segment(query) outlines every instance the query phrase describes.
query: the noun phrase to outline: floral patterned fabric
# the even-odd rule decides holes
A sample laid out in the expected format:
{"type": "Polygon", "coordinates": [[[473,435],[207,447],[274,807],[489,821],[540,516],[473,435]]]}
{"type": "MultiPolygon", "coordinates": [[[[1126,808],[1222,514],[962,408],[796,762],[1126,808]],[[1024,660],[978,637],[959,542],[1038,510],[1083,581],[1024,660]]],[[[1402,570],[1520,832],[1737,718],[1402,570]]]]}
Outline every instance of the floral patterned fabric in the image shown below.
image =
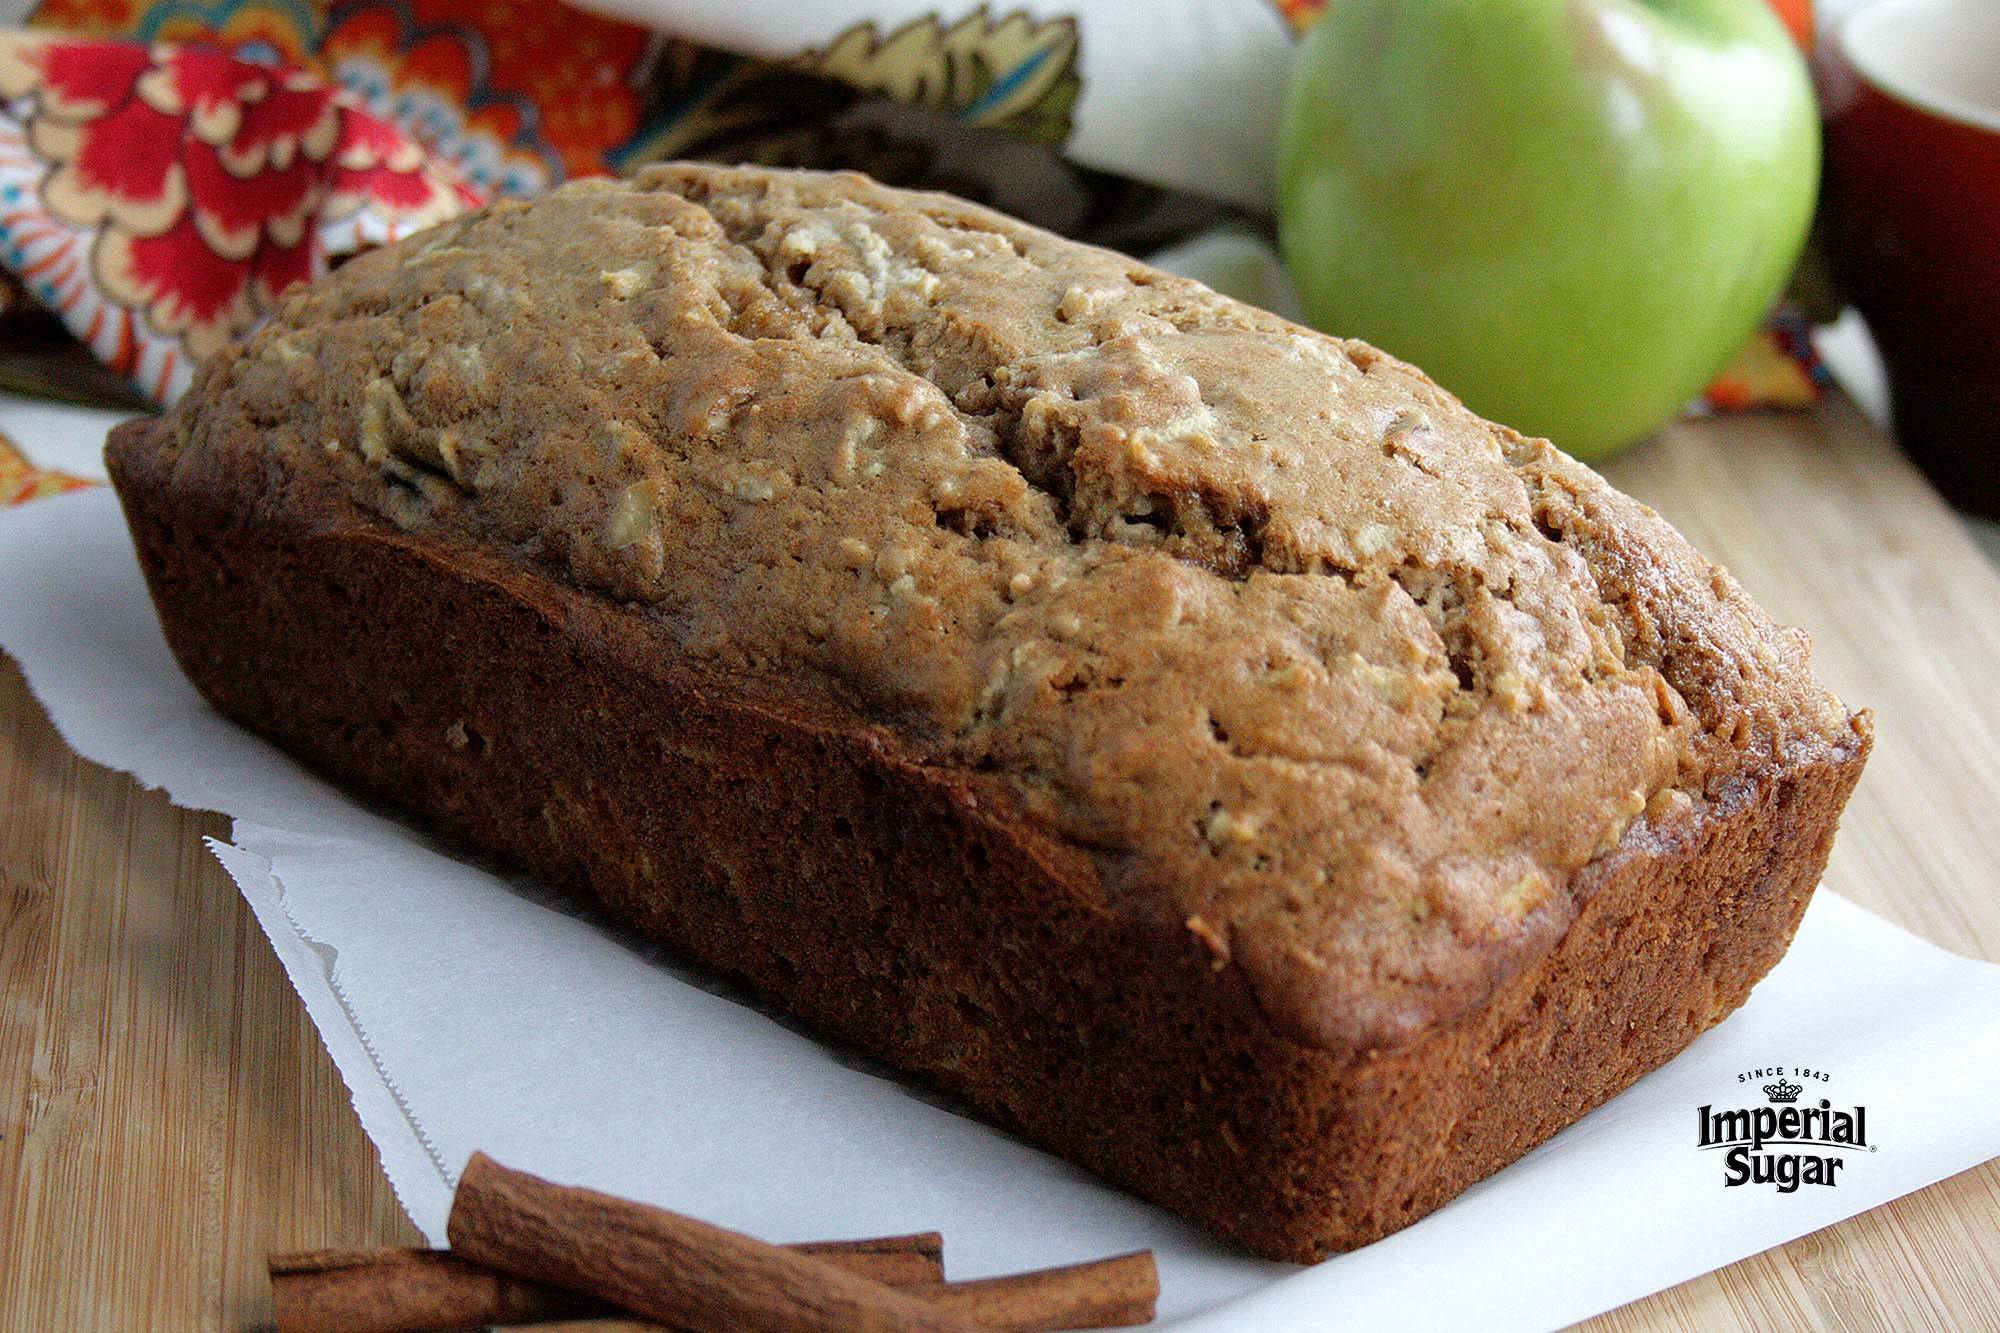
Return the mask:
{"type": "Polygon", "coordinates": [[[301,70],[257,64],[215,48],[91,41],[9,31],[0,41],[0,255],[31,292],[98,356],[156,401],[167,402],[185,388],[197,363],[257,324],[283,289],[324,271],[333,257],[388,240],[476,206],[481,198],[391,122],[362,109],[356,98],[301,70]]]}
{"type": "Polygon", "coordinates": [[[1078,93],[1075,21],[1030,19],[1023,10],[995,15],[982,5],[952,22],[935,15],[883,30],[865,22],[782,62],[756,61],[693,46],[624,22],[545,0],[223,0],[203,6],[180,0],[44,0],[31,14],[31,25],[74,33],[220,46],[247,60],[315,69],[458,168],[468,185],[484,194],[532,194],[574,176],[628,170],[643,162],[698,153],[719,139],[741,142],[744,131],[794,129],[872,95],[917,104],[972,124],[1060,146],[1070,131],[1068,112],[1078,93]]]}

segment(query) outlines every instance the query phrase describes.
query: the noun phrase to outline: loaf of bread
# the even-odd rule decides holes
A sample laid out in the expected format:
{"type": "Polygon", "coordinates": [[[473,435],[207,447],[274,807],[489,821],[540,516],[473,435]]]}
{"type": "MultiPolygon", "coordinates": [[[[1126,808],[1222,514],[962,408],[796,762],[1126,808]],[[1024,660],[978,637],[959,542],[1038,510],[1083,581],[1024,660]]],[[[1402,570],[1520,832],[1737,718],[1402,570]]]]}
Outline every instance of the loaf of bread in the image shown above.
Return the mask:
{"type": "Polygon", "coordinates": [[[1479,419],[1416,370],[1363,344],[1322,336],[1174,277],[943,196],[887,190],[861,177],[678,165],[496,206],[362,257],[286,299],[269,327],[213,362],[171,414],[115,433],[109,459],[170,644],[213,705],[313,764],[518,865],[1086,1167],[1266,1255],[1303,1260],[1368,1242],[1425,1214],[1659,1065],[1736,1007],[1781,954],[1815,885],[1870,734],[1810,673],[1804,635],[1778,627],[1656,515],[1550,447],[1479,419]]]}

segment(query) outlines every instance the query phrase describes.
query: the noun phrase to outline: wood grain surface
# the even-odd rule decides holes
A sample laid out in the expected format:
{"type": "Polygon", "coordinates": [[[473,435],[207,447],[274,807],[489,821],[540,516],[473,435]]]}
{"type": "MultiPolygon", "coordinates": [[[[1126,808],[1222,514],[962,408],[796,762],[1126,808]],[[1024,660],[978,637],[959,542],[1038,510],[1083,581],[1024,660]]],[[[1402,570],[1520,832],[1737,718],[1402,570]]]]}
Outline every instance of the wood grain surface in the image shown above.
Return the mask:
{"type": "MultiPolygon", "coordinates": [[[[0,1329],[254,1329],[269,1320],[264,1254],[333,1244],[414,1243],[333,1067],[248,910],[199,840],[226,828],[219,815],[189,812],[77,758],[56,735],[10,662],[0,660],[0,1329]]],[[[1845,698],[1877,709],[1878,742],[1828,871],[1828,885],[1945,947],[2000,962],[2000,578],[1924,482],[1842,401],[1808,417],[1762,416],[1684,423],[1607,470],[1615,482],[1658,507],[1782,618],[1812,628],[1823,675],[1845,698]]],[[[1992,1162],[1915,1195],[1597,1319],[1601,1330],[2000,1329],[2000,1164],[1992,1162]]]]}

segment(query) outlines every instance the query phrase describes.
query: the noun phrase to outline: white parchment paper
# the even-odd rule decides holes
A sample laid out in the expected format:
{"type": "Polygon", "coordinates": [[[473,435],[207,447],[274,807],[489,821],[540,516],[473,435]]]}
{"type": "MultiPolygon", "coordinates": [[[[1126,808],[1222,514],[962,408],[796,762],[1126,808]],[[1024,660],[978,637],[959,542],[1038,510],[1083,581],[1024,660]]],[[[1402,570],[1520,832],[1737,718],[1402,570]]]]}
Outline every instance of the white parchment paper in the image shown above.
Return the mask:
{"type": "Polygon", "coordinates": [[[190,805],[233,815],[232,842],[214,849],[244,892],[336,1060],[400,1199],[423,1232],[441,1242],[454,1172],[476,1146],[525,1169],[670,1205],[777,1241],[940,1228],[953,1276],[972,1276],[1153,1246],[1162,1265],[1162,1319],[1188,1329],[1545,1328],[1588,1316],[1834,1222],[2000,1153],[2000,968],[1949,955],[1827,893],[1817,899],[1790,954],[1741,1011],[1669,1066],[1426,1221],[1367,1249],[1306,1269],[1257,1261],[714,990],[631,939],[565,910],[532,886],[449,858],[412,827],[355,802],[209,711],[174,668],[157,628],[112,494],[97,490],[0,512],[0,640],[74,748],[190,805]],[[1867,1107],[1872,1151],[1847,1152],[1837,1188],[1724,1187],[1721,1154],[1696,1150],[1696,1107],[1763,1104],[1744,1071],[1778,1066],[1826,1071],[1805,1097],[1867,1107]]]}

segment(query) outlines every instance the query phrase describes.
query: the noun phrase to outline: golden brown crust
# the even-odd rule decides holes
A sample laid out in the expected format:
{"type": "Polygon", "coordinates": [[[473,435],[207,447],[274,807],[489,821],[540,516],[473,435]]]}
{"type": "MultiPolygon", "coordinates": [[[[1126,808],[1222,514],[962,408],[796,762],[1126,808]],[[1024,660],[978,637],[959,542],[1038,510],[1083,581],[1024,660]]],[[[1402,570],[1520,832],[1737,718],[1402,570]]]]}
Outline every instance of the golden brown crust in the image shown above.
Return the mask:
{"type": "Polygon", "coordinates": [[[1389,1047],[1469,1012],[1558,941],[1583,902],[1581,871],[1626,832],[1849,741],[1846,712],[1811,679],[1802,642],[1778,629],[1665,525],[1559,454],[1478,419],[1417,372],[1361,344],[1329,339],[1175,278],[944,197],[888,190],[858,177],[684,166],[502,206],[362,258],[288,301],[270,330],[213,365],[165,429],[175,488],[225,496],[246,516],[344,526],[361,516],[439,543],[480,546],[534,577],[599,591],[652,630],[644,651],[886,730],[917,764],[1004,787],[1014,817],[1091,861],[1107,911],[1183,935],[1249,984],[1273,1024],[1335,1054],[1389,1047]]]}
{"type": "Polygon", "coordinates": [[[1657,1065],[1734,1007],[1781,953],[1816,880],[1869,735],[1810,675],[1803,636],[1779,629],[1657,517],[1549,448],[1477,419],[1417,372],[1363,345],[1321,337],[1182,281],[939,196],[888,191],[859,178],[678,166],[504,206],[359,259],[289,300],[269,330],[213,362],[173,415],[117,433],[109,457],[171,645],[217,708],[310,760],[594,901],[609,913],[1102,1173],[1268,1254],[1301,1259],[1362,1243],[1418,1217],[1657,1065]]]}
{"type": "Polygon", "coordinates": [[[242,495],[176,486],[157,428],[137,423],[114,436],[110,461],[171,646],[192,680],[219,709],[338,776],[423,814],[452,836],[525,865],[692,959],[737,977],[822,1029],[940,1084],[1049,1147],[1266,1255],[1303,1261],[1370,1241],[1421,1216],[1661,1063],[1737,1005],[1782,953],[1824,862],[1838,814],[1865,757],[1866,732],[1637,821],[1578,877],[1579,914],[1553,946],[1466,1018],[1430,1026],[1388,1051],[1329,1053],[1271,1023],[1250,977],[1175,924],[1120,911],[1099,859],[1026,819],[1005,780],[947,764],[816,696],[728,678],[663,650],[661,629],[624,608],[474,545],[405,533],[361,511],[254,514],[242,495]]]}

